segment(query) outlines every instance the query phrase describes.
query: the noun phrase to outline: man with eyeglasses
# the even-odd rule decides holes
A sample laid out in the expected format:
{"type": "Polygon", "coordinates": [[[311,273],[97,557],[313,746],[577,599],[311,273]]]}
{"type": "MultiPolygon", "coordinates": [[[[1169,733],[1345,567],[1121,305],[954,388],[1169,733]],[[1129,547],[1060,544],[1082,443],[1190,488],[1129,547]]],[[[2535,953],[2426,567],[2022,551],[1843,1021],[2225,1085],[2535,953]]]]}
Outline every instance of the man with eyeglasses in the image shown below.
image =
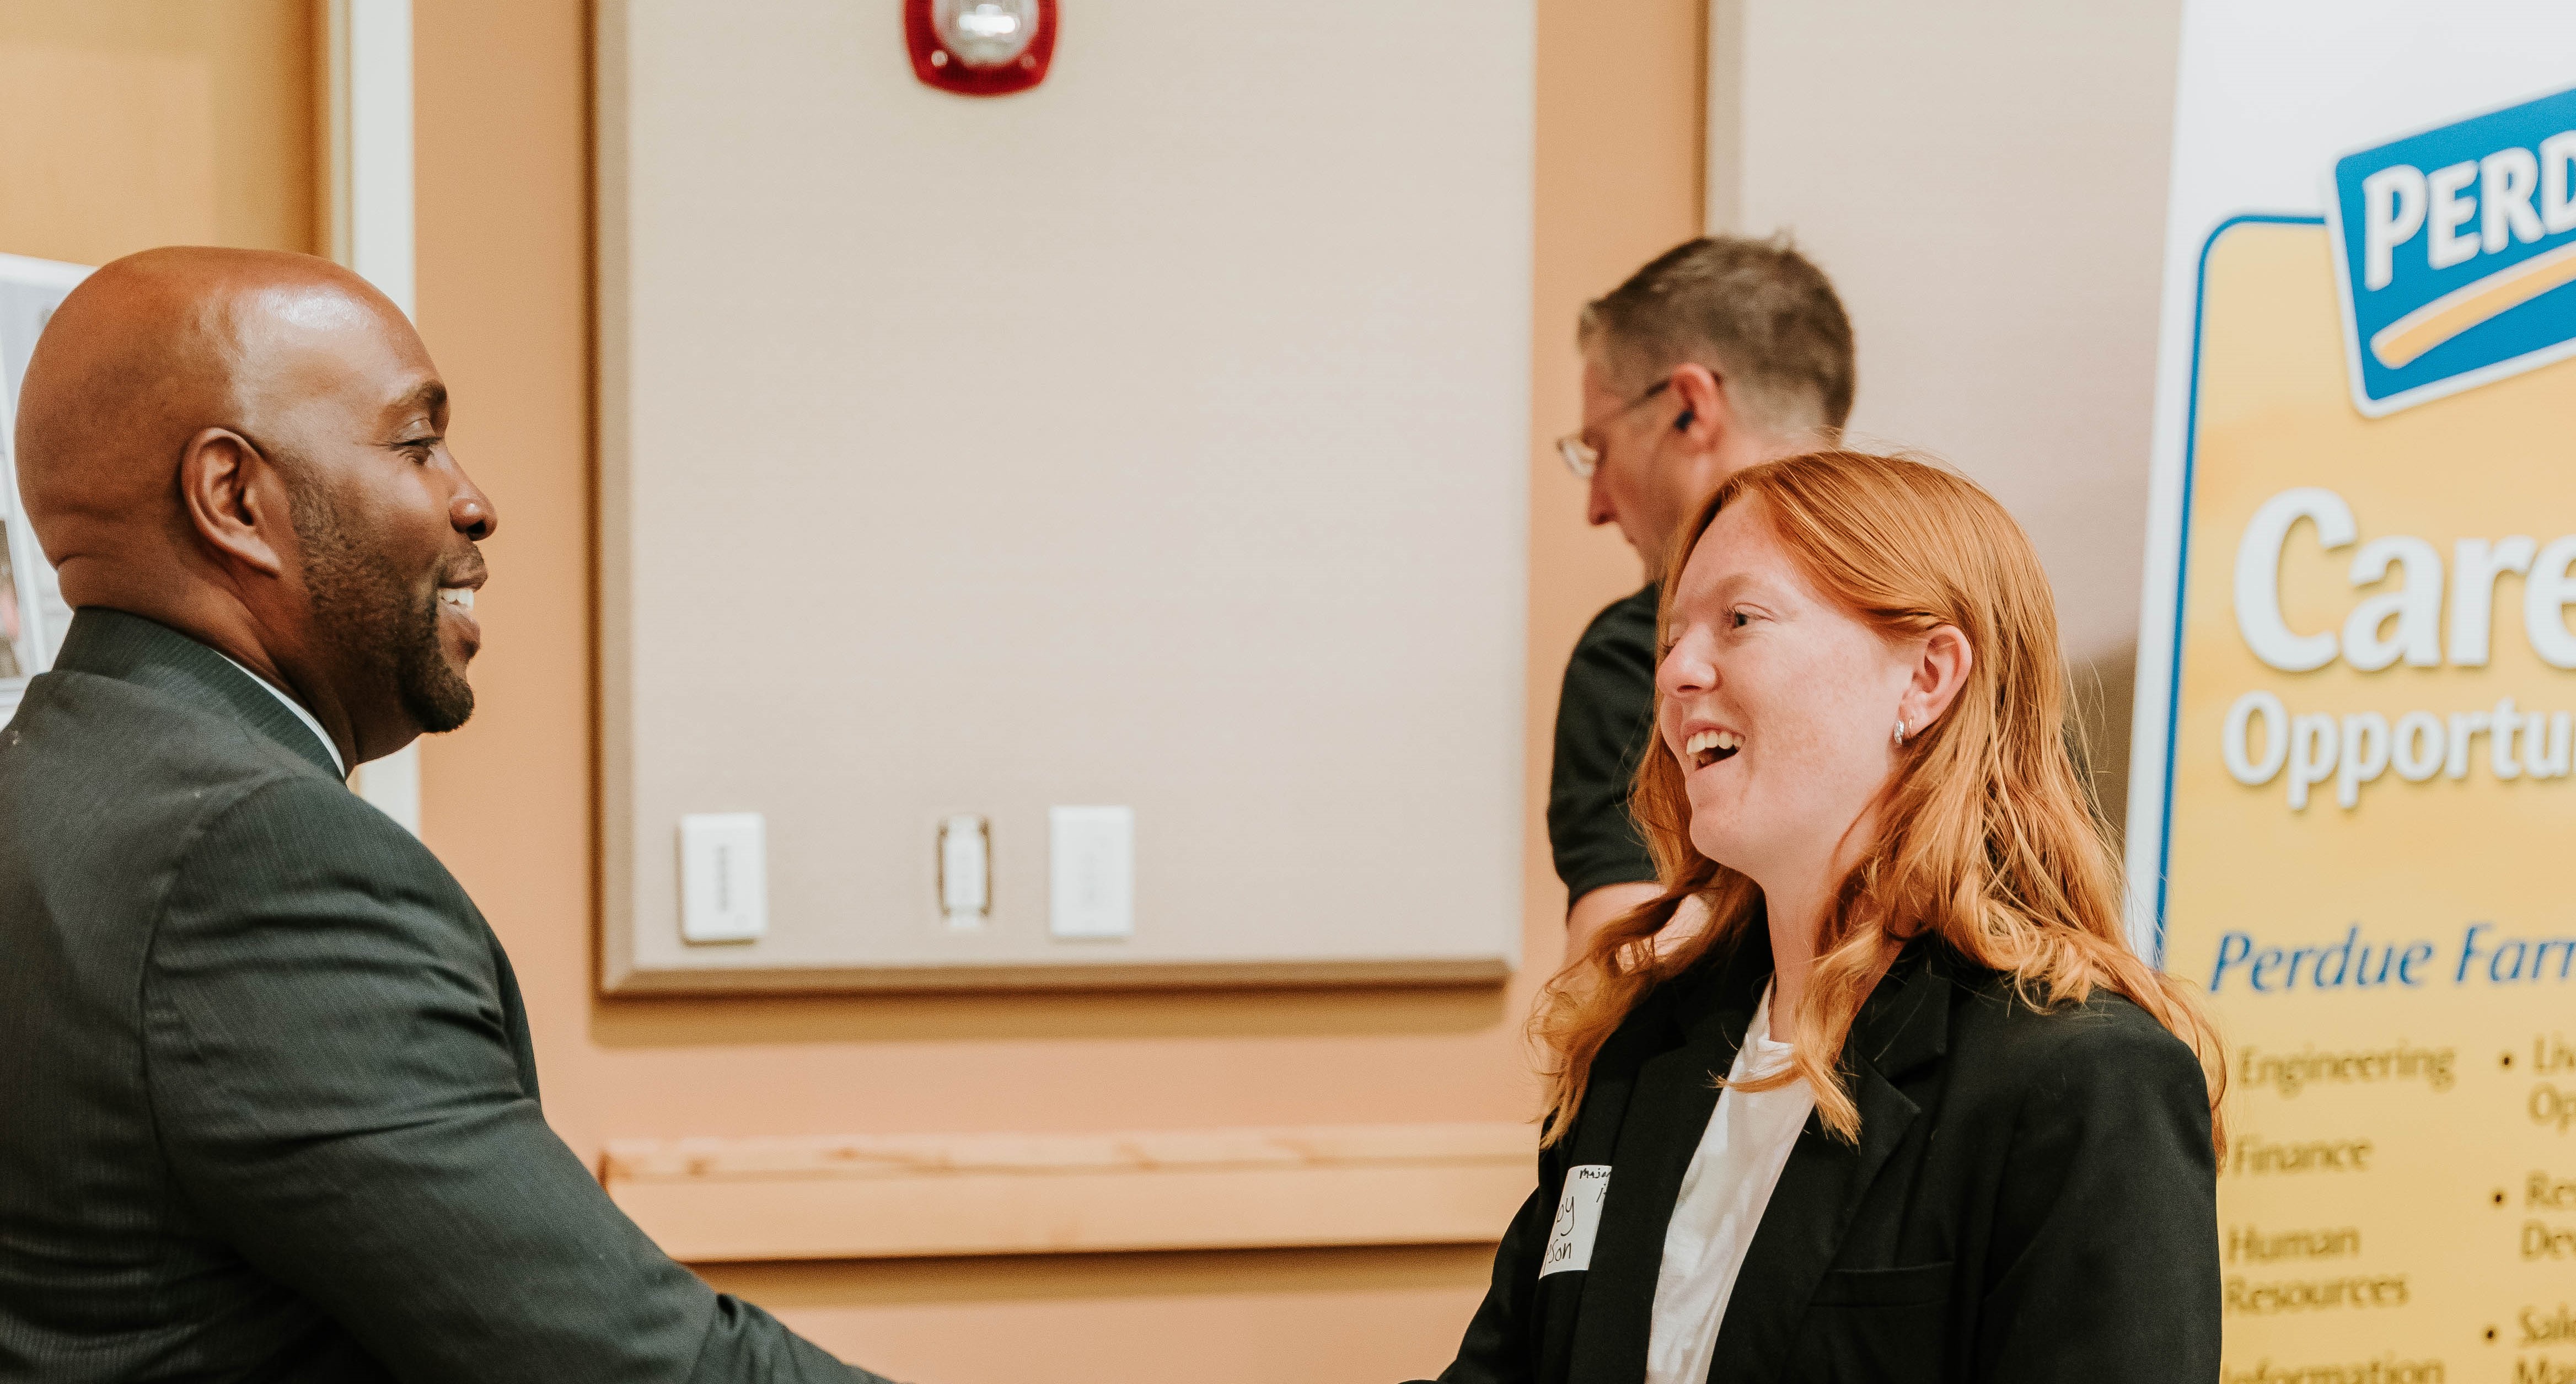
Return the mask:
{"type": "Polygon", "coordinates": [[[1650,739],[1660,582],[1674,535],[1736,470],[1835,443],[1852,405],[1855,367],[1850,324],[1828,279],[1783,238],[1707,237],[1686,242],[1654,260],[1580,314],[1577,339],[1584,358],[1582,428],[1556,442],[1568,467],[1589,486],[1587,517],[1593,525],[1616,524],[1643,564],[1645,587],[1600,611],[1579,639],[1565,674],[1557,721],[1548,823],[1554,864],[1569,893],[1567,956],[1572,959],[1602,925],[1657,895],[1654,865],[1628,813],[1627,800],[1640,753],[1650,739]]]}

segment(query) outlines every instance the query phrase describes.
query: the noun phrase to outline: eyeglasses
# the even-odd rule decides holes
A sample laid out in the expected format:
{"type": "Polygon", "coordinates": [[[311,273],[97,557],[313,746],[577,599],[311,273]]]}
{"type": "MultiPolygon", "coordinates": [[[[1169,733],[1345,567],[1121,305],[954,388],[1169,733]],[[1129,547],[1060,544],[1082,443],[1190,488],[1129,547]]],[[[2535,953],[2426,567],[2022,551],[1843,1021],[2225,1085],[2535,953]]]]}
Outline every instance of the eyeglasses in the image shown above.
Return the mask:
{"type": "MultiPolygon", "coordinates": [[[[1555,445],[1565,463],[1577,479],[1589,482],[1597,471],[1602,455],[1601,451],[1584,440],[1582,431],[1556,438],[1555,445]]],[[[1626,416],[1667,390],[1672,383],[1672,377],[1666,376],[1600,422],[1607,423],[1626,416]]]]}

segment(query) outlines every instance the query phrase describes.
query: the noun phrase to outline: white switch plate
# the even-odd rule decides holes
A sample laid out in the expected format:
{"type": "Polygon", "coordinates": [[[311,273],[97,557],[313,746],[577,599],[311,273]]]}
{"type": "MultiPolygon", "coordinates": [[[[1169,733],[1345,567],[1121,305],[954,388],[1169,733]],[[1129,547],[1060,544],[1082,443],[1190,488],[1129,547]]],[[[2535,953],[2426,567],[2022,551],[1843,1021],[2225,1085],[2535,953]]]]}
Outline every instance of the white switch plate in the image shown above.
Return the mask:
{"type": "Polygon", "coordinates": [[[990,909],[989,886],[990,874],[989,829],[985,818],[976,814],[954,814],[942,819],[939,831],[938,880],[941,905],[948,926],[954,929],[973,929],[983,927],[990,909]]]}
{"type": "Polygon", "coordinates": [[[750,941],[766,934],[765,822],[759,813],[685,814],[680,823],[682,937],[690,943],[750,941]]]}
{"type": "Polygon", "coordinates": [[[1050,809],[1051,843],[1051,935],[1058,938],[1125,938],[1133,935],[1133,810],[1124,806],[1058,806],[1050,809]]]}

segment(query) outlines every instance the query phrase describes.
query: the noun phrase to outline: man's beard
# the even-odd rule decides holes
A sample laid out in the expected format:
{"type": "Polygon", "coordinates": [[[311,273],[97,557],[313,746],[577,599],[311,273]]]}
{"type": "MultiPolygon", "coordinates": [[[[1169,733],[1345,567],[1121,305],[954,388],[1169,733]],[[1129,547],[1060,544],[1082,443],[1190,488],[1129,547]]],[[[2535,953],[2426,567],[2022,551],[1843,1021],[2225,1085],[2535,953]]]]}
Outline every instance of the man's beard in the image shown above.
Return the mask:
{"type": "Polygon", "coordinates": [[[415,599],[411,579],[357,541],[320,487],[291,485],[291,519],[302,548],[302,575],[314,605],[315,634],[319,643],[381,686],[390,686],[413,721],[426,733],[443,733],[463,725],[472,713],[475,695],[463,674],[448,664],[441,645],[439,605],[435,585],[415,599]]]}

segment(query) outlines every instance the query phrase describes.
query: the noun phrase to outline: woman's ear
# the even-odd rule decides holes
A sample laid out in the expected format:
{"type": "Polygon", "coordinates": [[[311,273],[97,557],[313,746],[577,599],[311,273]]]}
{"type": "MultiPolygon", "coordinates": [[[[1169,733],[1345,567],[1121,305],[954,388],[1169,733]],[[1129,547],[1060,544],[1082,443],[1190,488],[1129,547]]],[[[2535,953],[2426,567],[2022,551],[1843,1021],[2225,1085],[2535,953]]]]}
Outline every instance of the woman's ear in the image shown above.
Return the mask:
{"type": "Polygon", "coordinates": [[[1973,667],[1974,653],[1964,633],[1955,626],[1941,625],[1926,636],[1915,661],[1910,680],[1899,700],[1899,714],[1906,727],[1905,737],[1910,738],[1942,716],[1964,686],[1973,667]]]}

